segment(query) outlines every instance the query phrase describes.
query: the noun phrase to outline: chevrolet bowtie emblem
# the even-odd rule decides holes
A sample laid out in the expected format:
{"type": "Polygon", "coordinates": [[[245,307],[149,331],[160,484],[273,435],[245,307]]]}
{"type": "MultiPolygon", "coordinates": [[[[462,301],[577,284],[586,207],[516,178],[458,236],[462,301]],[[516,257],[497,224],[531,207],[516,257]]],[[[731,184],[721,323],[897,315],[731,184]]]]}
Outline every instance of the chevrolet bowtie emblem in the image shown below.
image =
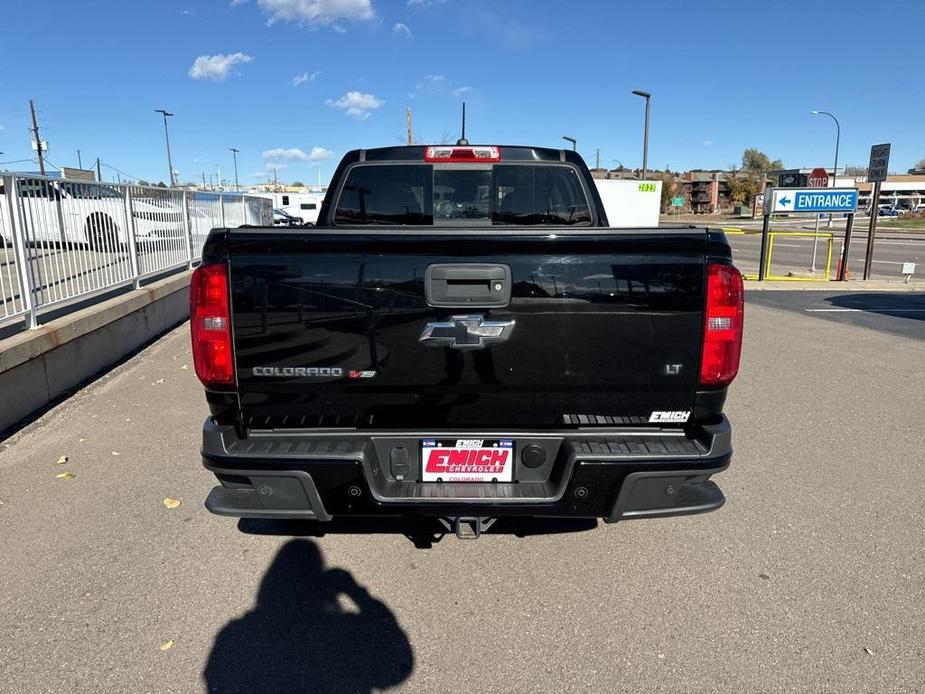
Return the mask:
{"type": "Polygon", "coordinates": [[[515,326],[515,320],[501,321],[485,320],[482,315],[462,315],[450,317],[447,321],[427,323],[418,341],[430,346],[441,347],[447,347],[455,349],[481,349],[493,343],[507,341],[515,326]]]}

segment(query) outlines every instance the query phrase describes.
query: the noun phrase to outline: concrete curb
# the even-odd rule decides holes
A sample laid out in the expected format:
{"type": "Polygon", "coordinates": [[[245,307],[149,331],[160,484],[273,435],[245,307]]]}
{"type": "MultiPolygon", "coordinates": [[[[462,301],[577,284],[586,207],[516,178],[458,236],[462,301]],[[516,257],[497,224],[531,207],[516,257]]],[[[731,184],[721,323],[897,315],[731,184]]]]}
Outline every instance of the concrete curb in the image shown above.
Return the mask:
{"type": "Polygon", "coordinates": [[[114,364],[144,344],[173,328],[188,317],[188,289],[191,272],[183,272],[114,298],[61,317],[34,330],[16,334],[0,342],[0,432],[4,431],[74,387],[114,364]]]}
{"type": "Polygon", "coordinates": [[[744,282],[746,291],[767,291],[771,290],[804,291],[823,291],[835,293],[847,291],[856,292],[864,291],[871,292],[899,292],[904,293],[920,291],[925,291],[925,282],[915,282],[905,283],[901,281],[876,280],[864,281],[856,280],[840,281],[777,281],[767,280],[760,282],[752,280],[744,282]]]}

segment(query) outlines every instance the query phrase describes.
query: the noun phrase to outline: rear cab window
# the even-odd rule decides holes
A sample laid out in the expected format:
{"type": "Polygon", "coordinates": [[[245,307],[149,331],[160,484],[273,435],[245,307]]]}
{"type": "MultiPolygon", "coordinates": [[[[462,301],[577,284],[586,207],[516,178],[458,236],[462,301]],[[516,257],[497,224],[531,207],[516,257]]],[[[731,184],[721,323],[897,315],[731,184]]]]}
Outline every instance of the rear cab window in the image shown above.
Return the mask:
{"type": "Polygon", "coordinates": [[[592,224],[591,208],[576,167],[566,164],[465,164],[365,163],[354,165],[348,172],[336,204],[333,221],[335,225],[483,226],[520,225],[588,226],[592,224]]]}

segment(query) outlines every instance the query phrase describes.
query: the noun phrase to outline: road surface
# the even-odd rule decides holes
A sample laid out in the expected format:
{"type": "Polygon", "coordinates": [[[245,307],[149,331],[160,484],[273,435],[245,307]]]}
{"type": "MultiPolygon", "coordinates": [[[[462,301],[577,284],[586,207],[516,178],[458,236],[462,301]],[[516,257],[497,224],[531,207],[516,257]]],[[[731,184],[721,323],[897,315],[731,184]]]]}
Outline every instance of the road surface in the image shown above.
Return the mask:
{"type": "MultiPolygon", "coordinates": [[[[913,278],[919,280],[925,279],[925,235],[878,232],[875,238],[875,250],[871,277],[885,279],[899,279],[903,277],[901,270],[904,262],[914,262],[917,266],[913,278]]],[[[794,274],[805,277],[812,276],[809,270],[812,265],[813,237],[780,235],[775,236],[771,259],[771,273],[779,275],[794,274]]],[[[732,246],[735,263],[745,272],[757,274],[761,239],[760,233],[729,234],[728,238],[732,246]]],[[[868,235],[866,230],[853,232],[849,248],[849,271],[853,277],[862,277],[868,235]]],[[[843,232],[834,231],[831,273],[834,278],[843,246],[843,232]]],[[[817,276],[824,275],[826,259],[826,239],[819,238],[816,259],[817,276]]]]}
{"type": "MultiPolygon", "coordinates": [[[[399,532],[276,537],[241,533],[232,519],[211,516],[200,505],[214,481],[198,462],[199,428],[207,408],[191,367],[186,326],[180,327],[0,445],[0,553],[4,588],[0,595],[0,692],[366,692],[390,687],[409,692],[912,692],[925,690],[925,477],[921,474],[922,422],[925,418],[925,321],[907,334],[853,325],[854,313],[809,313],[806,304],[750,292],[742,372],[726,407],[734,423],[735,457],[731,469],[718,478],[730,501],[717,513],[685,518],[625,522],[584,531],[530,536],[490,535],[471,543],[448,538],[419,550],[399,532]],[[776,300],[788,310],[761,305],[776,300]],[[167,509],[166,497],[183,502],[167,509]]],[[[301,525],[297,532],[312,535],[320,527],[301,525]]],[[[880,312],[876,320],[911,321],[880,312]]]]}

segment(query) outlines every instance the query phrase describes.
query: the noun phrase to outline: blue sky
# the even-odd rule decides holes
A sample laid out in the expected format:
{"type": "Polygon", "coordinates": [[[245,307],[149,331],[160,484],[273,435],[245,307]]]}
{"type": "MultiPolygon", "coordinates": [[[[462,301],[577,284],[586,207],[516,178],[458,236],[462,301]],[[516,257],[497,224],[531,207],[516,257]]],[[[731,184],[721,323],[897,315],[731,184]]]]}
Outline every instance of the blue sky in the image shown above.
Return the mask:
{"type": "MultiPolygon", "coordinates": [[[[564,146],[560,135],[576,136],[580,153],[592,164],[597,147],[606,166],[616,158],[629,167],[641,165],[643,102],[629,93],[636,88],[652,92],[649,168],[724,167],[740,159],[743,148],[756,146],[789,166],[832,165],[835,124],[810,109],[835,112],[842,124],[841,164],[866,165],[870,144],[892,142],[891,170],[903,172],[925,156],[925,89],[922,52],[925,3],[917,0],[878,20],[867,2],[690,2],[423,0],[149,0],[47,3],[36,18],[33,0],[3,0],[0,42],[6,59],[0,80],[0,162],[30,158],[28,98],[35,98],[50,163],[76,166],[79,147],[85,165],[96,158],[138,178],[167,180],[160,107],[176,113],[170,124],[174,164],[182,181],[201,179],[201,172],[232,176],[231,146],[238,148],[241,183],[265,179],[268,167],[277,166],[281,180],[317,181],[319,167],[326,181],[341,154],[352,148],[400,144],[406,105],[413,109],[415,135],[430,142],[457,137],[460,100],[468,101],[470,141],[564,146]]],[[[8,168],[36,168],[25,162],[8,168]]]]}

